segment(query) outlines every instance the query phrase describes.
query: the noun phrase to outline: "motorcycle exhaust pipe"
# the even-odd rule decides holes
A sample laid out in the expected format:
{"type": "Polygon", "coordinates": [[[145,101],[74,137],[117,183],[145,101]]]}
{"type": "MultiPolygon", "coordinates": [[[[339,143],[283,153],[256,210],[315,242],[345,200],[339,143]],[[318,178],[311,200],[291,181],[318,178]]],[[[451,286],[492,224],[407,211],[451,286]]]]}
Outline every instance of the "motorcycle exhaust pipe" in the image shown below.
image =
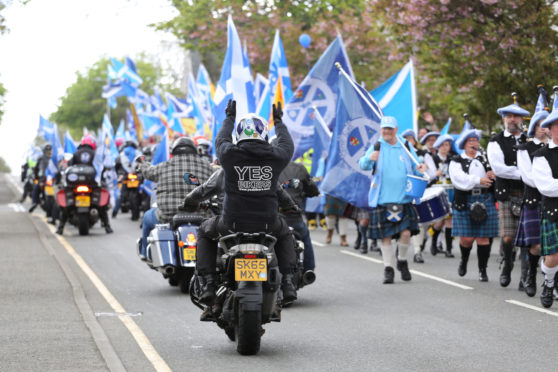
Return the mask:
{"type": "Polygon", "coordinates": [[[164,270],[165,274],[170,275],[168,276],[173,275],[174,275],[175,271],[175,267],[170,265],[165,267],[164,266],[164,270]]]}
{"type": "Polygon", "coordinates": [[[304,272],[302,277],[304,285],[309,285],[315,282],[316,278],[316,275],[313,270],[308,270],[304,272]]]}

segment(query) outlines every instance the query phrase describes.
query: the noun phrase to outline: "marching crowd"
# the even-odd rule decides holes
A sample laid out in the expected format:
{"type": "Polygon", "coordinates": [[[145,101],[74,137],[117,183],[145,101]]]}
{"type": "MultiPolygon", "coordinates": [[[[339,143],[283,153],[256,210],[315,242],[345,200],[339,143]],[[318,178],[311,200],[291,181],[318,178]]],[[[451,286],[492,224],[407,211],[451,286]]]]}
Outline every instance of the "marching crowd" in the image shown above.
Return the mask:
{"type": "MultiPolygon", "coordinates": [[[[354,208],[341,200],[327,196],[322,217],[327,230],[326,243],[331,243],[335,229],[339,232],[341,246],[347,246],[348,219],[355,220],[358,234],[354,247],[366,255],[369,249],[380,251],[384,264],[383,284],[393,283],[396,268],[405,282],[412,279],[407,258],[412,249],[414,263],[424,263],[423,252],[430,235],[430,252],[453,258],[453,242],[457,239],[461,255],[457,270],[459,277],[467,274],[469,257],[476,241],[479,281],[488,282],[487,267],[494,238],[500,237],[501,271],[499,282],[502,287],[509,286],[516,256],[520,258],[522,268],[520,286],[529,297],[536,295],[538,263],[545,278],[540,297],[543,307],[552,307],[558,269],[558,109],[548,113],[546,102],[538,105],[525,131],[523,121],[531,114],[516,103],[497,109],[505,129],[491,137],[485,151],[480,145],[482,130],[466,129],[458,136],[421,130],[418,137],[411,129],[398,134],[398,123],[394,117],[384,116],[380,124],[381,137],[359,160],[360,168],[373,174],[368,196],[369,209],[354,208]],[[421,198],[408,192],[413,177],[429,184],[421,198]]],[[[216,237],[223,231],[240,228],[270,231],[279,237],[279,266],[287,281],[282,284],[288,296],[296,298],[296,291],[289,291],[288,280],[293,264],[287,225],[297,231],[305,245],[304,270],[314,270],[315,264],[310,234],[304,218],[304,198],[319,195],[318,187],[304,166],[288,161],[294,149],[287,128],[281,123],[282,107],[274,108],[273,115],[278,136],[273,142],[268,138],[265,120],[254,115],[240,120],[234,131],[235,111],[234,102],[227,107],[227,119],[216,142],[217,161],[210,167],[206,150],[202,155],[193,140],[186,137],[176,139],[171,148],[172,159],[154,167],[140,155],[137,144],[121,143],[119,167],[131,173],[131,164],[136,163],[135,171],[141,170],[144,177],[158,183],[157,194],[158,208],[146,210],[143,217],[143,255],[147,236],[155,224],[171,219],[180,204],[198,206],[198,197],[218,188],[224,215],[206,221],[200,228],[197,266],[205,284],[204,299],[209,303],[214,297],[214,270],[216,237]],[[293,208],[282,208],[283,218],[276,217],[283,203],[276,200],[286,189],[293,208]],[[186,172],[203,184],[197,188],[182,181],[186,172]],[[235,133],[236,142],[231,141],[230,132],[235,133]],[[277,189],[272,184],[283,186],[277,189]],[[223,170],[213,173],[222,166],[223,170]]],[[[21,179],[26,183],[24,198],[31,193],[33,202],[30,212],[38,205],[45,191],[45,172],[53,149],[46,144],[42,155],[35,163],[25,163],[21,179]]],[[[73,164],[92,164],[95,153],[95,141],[85,136],[76,153],[58,166],[62,169],[73,164]]],[[[67,216],[52,205],[46,213],[53,224],[59,218],[58,233],[62,235],[67,216]]],[[[107,233],[112,233],[107,208],[99,208],[101,221],[107,233]]],[[[306,215],[311,229],[316,228],[317,215],[306,215]]],[[[113,219],[118,209],[117,200],[113,206],[113,219]]]]}

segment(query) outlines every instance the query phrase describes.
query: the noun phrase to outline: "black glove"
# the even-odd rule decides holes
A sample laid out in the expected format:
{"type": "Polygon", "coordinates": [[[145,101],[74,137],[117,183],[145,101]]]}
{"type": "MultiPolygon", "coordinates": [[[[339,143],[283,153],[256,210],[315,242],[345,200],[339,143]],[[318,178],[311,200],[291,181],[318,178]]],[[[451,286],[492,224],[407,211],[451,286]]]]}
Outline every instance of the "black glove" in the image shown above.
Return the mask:
{"type": "Polygon", "coordinates": [[[277,121],[281,121],[283,115],[282,106],[281,102],[278,102],[277,107],[274,103],[273,106],[273,116],[274,122],[277,121]]]}
{"type": "Polygon", "coordinates": [[[229,100],[225,109],[225,111],[227,118],[231,118],[234,120],[236,117],[236,101],[234,100],[229,100]]]}
{"type": "Polygon", "coordinates": [[[193,212],[197,210],[198,208],[198,203],[191,200],[192,199],[187,198],[184,200],[183,207],[182,205],[183,210],[189,212],[193,212]]]}

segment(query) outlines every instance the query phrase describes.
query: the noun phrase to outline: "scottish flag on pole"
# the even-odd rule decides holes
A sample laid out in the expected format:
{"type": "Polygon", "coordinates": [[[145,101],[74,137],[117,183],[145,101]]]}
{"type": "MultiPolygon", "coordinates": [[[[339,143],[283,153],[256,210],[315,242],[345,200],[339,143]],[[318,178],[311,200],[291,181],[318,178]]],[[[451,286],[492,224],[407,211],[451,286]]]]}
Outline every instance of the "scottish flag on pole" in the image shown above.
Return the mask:
{"type": "Polygon", "coordinates": [[[68,154],[73,155],[77,149],[77,147],[68,130],[67,130],[64,137],[64,155],[68,154]]]}
{"type": "Polygon", "coordinates": [[[153,159],[152,164],[155,165],[162,163],[168,160],[169,160],[170,156],[169,147],[169,138],[168,131],[165,131],[160,142],[157,146],[153,159]]]}
{"type": "Polygon", "coordinates": [[[341,36],[338,36],[329,46],[316,63],[286,105],[283,120],[287,126],[292,137],[295,147],[293,159],[298,158],[312,146],[314,130],[314,112],[313,105],[317,108],[329,128],[333,128],[339,90],[339,70],[334,66],[337,62],[352,77],[354,77],[350,63],[341,36]]]}
{"type": "Polygon", "coordinates": [[[51,142],[52,142],[54,135],[54,125],[49,121],[40,115],[40,118],[38,132],[38,136],[43,137],[46,141],[51,142]]]}
{"type": "Polygon", "coordinates": [[[242,45],[231,16],[229,14],[228,21],[228,37],[226,53],[221,72],[221,76],[217,86],[214,98],[215,106],[215,121],[214,134],[217,133],[221,125],[225,118],[225,108],[229,99],[236,100],[237,119],[249,113],[255,112],[255,103],[253,91],[253,83],[248,60],[243,51],[242,45]]]}
{"type": "Polygon", "coordinates": [[[401,133],[408,129],[413,129],[416,134],[418,129],[417,110],[417,98],[413,64],[410,60],[402,69],[378,87],[370,92],[370,93],[378,103],[385,115],[395,117],[398,123],[398,131],[401,133]]]}
{"type": "Polygon", "coordinates": [[[345,74],[341,73],[339,79],[339,98],[337,107],[335,124],[327,162],[325,176],[320,186],[321,190],[327,194],[345,201],[357,207],[369,209],[368,202],[368,192],[372,178],[371,172],[360,170],[358,162],[370,146],[373,146],[380,136],[380,123],[382,112],[378,105],[365,89],[356,83],[345,74]]]}

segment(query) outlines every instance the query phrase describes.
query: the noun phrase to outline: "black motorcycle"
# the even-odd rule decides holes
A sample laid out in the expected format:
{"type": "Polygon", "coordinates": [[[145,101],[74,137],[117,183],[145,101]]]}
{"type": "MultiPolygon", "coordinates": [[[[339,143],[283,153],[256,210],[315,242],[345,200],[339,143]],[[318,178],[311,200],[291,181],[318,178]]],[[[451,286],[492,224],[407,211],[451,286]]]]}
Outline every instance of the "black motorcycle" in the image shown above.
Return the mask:
{"type": "Polygon", "coordinates": [[[199,278],[195,275],[190,284],[190,291],[191,301],[198,307],[203,310],[202,320],[216,322],[219,327],[223,329],[231,341],[236,341],[238,352],[243,355],[253,355],[259,352],[261,337],[264,331],[261,325],[273,321],[280,322],[280,307],[278,303],[278,294],[281,284],[281,278],[274,249],[276,238],[264,233],[246,233],[238,232],[224,237],[220,239],[217,270],[218,274],[218,289],[215,304],[209,307],[199,301],[202,291],[199,278]]]}

